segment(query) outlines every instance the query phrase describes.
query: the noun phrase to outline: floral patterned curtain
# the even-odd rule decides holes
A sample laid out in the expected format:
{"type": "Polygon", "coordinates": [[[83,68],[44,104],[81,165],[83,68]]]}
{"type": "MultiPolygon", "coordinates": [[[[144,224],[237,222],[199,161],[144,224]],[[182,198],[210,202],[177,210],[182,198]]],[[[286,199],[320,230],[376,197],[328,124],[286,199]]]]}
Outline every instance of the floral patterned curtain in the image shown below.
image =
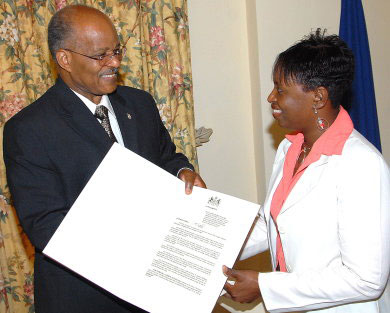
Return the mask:
{"type": "MultiPolygon", "coordinates": [[[[82,3],[98,8],[109,16],[117,29],[121,42],[128,48],[122,63],[120,74],[122,84],[149,91],[155,98],[161,117],[179,151],[184,153],[197,169],[193,107],[189,41],[186,0],[119,0],[115,1],[89,0],[78,1],[64,0],[0,0],[0,119],[1,133],[5,122],[16,113],[42,95],[55,81],[55,73],[53,64],[50,60],[47,44],[47,25],[52,15],[59,9],[69,4],[82,3]]],[[[7,313],[34,312],[33,285],[33,266],[34,250],[19,225],[7,186],[4,165],[1,159],[0,169],[0,312],[7,313]]]]}

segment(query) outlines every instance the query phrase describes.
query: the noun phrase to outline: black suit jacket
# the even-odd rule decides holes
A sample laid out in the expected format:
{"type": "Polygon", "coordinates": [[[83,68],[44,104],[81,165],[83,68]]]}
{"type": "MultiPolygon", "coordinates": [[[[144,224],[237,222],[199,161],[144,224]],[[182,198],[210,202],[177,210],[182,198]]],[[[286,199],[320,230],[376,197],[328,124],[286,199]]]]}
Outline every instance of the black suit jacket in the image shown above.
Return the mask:
{"type": "MultiPolygon", "coordinates": [[[[43,96],[17,114],[6,123],[4,130],[4,159],[6,166],[8,183],[16,210],[23,228],[36,248],[35,269],[35,304],[37,313],[134,312],[136,309],[107,294],[102,290],[44,257],[41,252],[82,190],[112,145],[111,141],[101,125],[81,100],[59,79],[43,96]]],[[[153,98],[146,92],[133,88],[119,86],[109,98],[115,112],[123,138],[124,144],[129,149],[175,175],[181,167],[192,167],[185,156],[175,152],[176,148],[162,123],[153,98]]]]}

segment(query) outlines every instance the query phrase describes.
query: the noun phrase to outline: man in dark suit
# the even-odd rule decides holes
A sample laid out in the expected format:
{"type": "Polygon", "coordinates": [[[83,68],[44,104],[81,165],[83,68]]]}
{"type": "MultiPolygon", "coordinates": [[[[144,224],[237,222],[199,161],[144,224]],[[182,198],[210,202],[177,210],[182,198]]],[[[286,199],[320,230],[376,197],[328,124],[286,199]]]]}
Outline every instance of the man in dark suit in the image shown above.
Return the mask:
{"type": "Polygon", "coordinates": [[[175,147],[162,123],[153,98],[146,92],[128,87],[117,86],[117,73],[124,51],[120,45],[116,31],[109,18],[99,11],[89,7],[77,5],[66,7],[53,16],[48,29],[49,47],[57,66],[60,78],[43,96],[10,119],[4,128],[4,159],[6,164],[8,181],[14,204],[23,227],[36,249],[35,268],[35,308],[37,313],[103,313],[138,312],[142,311],[122,301],[45,257],[41,252],[84,187],[112,145],[116,141],[186,182],[186,193],[190,193],[193,185],[205,187],[204,181],[195,172],[185,156],[175,152],[175,147]]]}

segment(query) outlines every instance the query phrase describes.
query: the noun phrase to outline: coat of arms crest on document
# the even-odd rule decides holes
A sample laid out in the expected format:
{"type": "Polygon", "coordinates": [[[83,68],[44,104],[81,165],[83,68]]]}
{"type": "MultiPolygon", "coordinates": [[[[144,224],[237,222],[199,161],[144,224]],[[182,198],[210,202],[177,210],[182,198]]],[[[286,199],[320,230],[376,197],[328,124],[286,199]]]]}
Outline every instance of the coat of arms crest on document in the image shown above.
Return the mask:
{"type": "Polygon", "coordinates": [[[217,197],[210,197],[210,199],[208,201],[208,205],[210,205],[214,207],[218,207],[220,203],[221,199],[220,199],[217,197]]]}

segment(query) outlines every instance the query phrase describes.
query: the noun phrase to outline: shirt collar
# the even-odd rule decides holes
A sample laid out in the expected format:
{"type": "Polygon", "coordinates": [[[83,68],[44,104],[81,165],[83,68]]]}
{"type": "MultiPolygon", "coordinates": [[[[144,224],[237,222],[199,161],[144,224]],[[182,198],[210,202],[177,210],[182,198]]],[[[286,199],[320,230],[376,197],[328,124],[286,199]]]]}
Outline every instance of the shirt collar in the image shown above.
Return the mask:
{"type": "MultiPolygon", "coordinates": [[[[319,155],[323,154],[328,156],[336,154],[340,155],[347,139],[353,131],[353,123],[349,115],[345,109],[340,105],[340,111],[334,122],[332,124],[317,140],[314,144],[311,150],[312,155],[316,154],[319,155]]],[[[287,139],[294,144],[302,144],[304,139],[302,133],[297,133],[295,134],[286,135],[287,139]]]]}
{"type": "Polygon", "coordinates": [[[115,116],[115,114],[113,108],[107,95],[103,95],[101,99],[101,102],[98,104],[93,103],[93,102],[84,96],[71,89],[80,99],[87,107],[92,113],[93,114],[95,114],[96,106],[98,105],[102,105],[106,107],[111,114],[115,116]]]}

